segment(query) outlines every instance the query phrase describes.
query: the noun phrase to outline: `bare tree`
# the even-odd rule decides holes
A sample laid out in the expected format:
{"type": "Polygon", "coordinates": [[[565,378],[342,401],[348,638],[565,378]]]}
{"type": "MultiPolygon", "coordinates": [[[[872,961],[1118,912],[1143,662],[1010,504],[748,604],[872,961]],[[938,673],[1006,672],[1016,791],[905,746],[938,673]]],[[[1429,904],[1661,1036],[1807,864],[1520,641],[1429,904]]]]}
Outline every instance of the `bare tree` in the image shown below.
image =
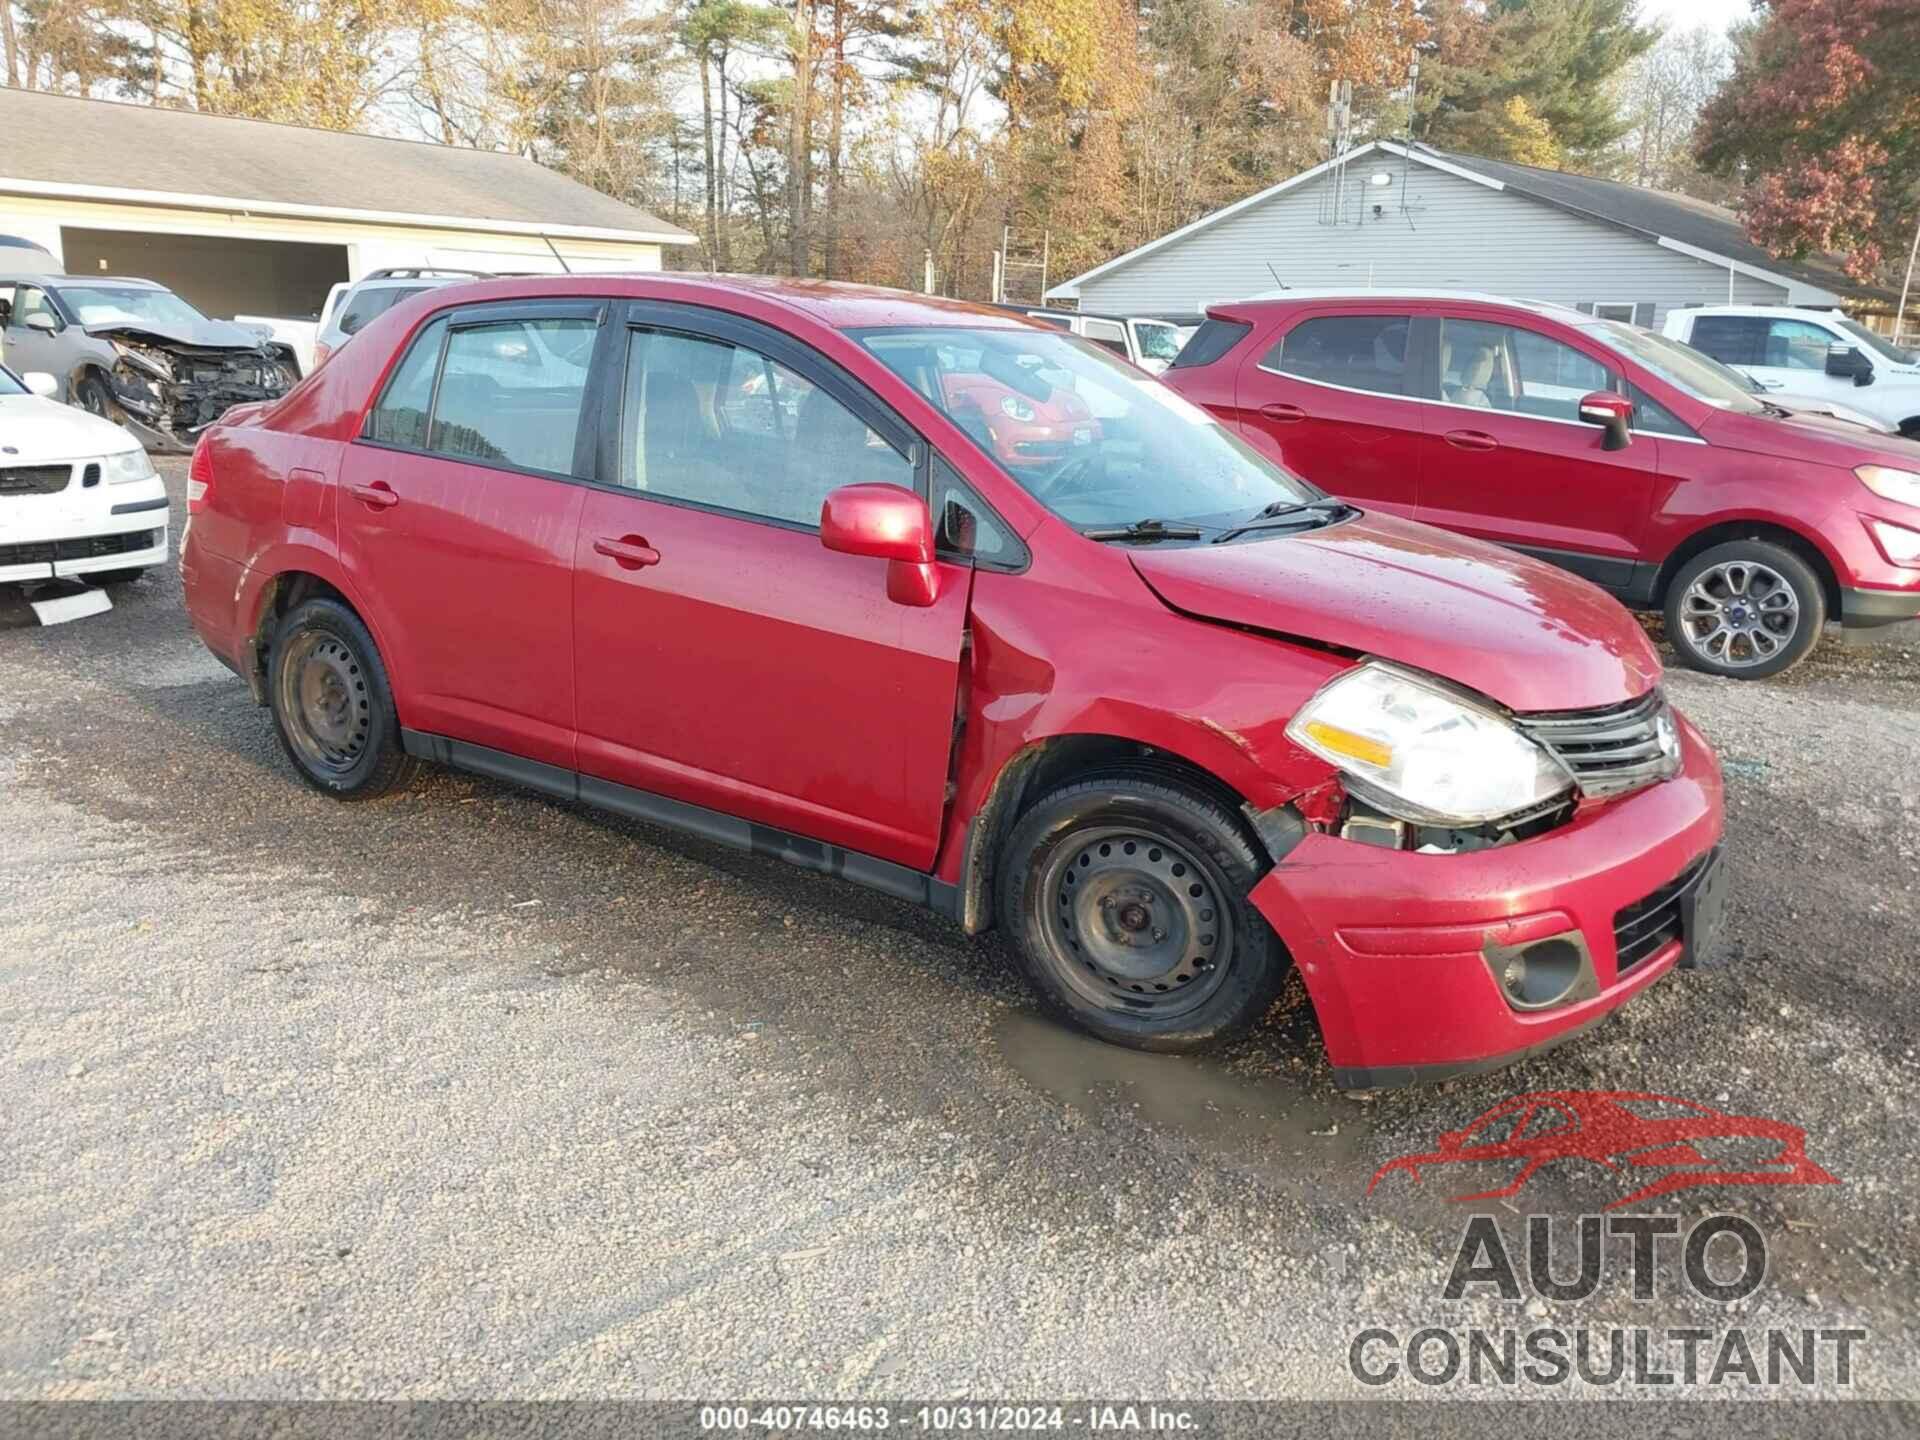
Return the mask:
{"type": "Polygon", "coordinates": [[[1700,112],[1730,72],[1733,56],[1726,35],[1703,24],[1691,30],[1667,33],[1629,68],[1622,87],[1622,113],[1631,118],[1633,127],[1622,142],[1624,169],[1636,185],[1685,192],[1718,199],[1723,185],[1699,172],[1692,159],[1692,143],[1700,112]]]}

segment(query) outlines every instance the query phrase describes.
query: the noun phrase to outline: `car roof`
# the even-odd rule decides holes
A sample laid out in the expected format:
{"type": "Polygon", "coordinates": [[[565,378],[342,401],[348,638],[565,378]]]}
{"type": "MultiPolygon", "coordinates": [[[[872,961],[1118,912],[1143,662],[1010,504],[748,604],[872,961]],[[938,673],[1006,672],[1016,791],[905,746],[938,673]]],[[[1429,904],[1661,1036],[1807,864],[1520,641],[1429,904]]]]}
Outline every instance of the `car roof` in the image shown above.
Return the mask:
{"type": "Polygon", "coordinates": [[[1572,323],[1591,323],[1596,317],[1571,307],[1552,302],[1520,298],[1464,289],[1375,287],[1371,288],[1339,287],[1313,288],[1302,287],[1261,292],[1238,301],[1225,302],[1208,307],[1208,314],[1254,305],[1316,303],[1330,300],[1364,302],[1386,300],[1435,301],[1458,301],[1521,309],[1572,323]]]}
{"type": "Polygon", "coordinates": [[[1844,316],[1844,312],[1835,307],[1815,307],[1784,305],[1742,304],[1719,304],[1684,307],[1680,313],[1695,315],[1711,314],[1756,315],[1791,317],[1821,317],[1844,316]]]}
{"type": "Polygon", "coordinates": [[[168,289],[159,283],[137,277],[109,275],[77,275],[53,272],[19,272],[0,274],[0,283],[29,284],[57,289],[64,284],[110,284],[163,291],[168,289]]]}
{"type": "MultiPolygon", "coordinates": [[[[936,326],[1030,330],[1045,328],[1026,318],[982,304],[866,285],[779,277],[657,271],[517,277],[463,282],[453,288],[471,292],[475,303],[486,298],[595,295],[641,299],[681,300],[692,304],[715,303],[726,297],[748,300],[796,312],[832,328],[844,330],[936,326]]],[[[469,303],[464,292],[457,301],[469,303]]]]}

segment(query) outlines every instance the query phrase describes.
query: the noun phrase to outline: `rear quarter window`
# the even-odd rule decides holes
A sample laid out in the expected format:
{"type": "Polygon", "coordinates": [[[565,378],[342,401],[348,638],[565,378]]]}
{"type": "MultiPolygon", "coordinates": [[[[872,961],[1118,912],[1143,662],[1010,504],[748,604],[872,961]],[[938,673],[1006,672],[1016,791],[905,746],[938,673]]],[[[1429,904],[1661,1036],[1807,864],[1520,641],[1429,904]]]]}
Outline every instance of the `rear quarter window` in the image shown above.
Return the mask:
{"type": "Polygon", "coordinates": [[[1209,318],[1202,323],[1172,362],[1172,368],[1194,368],[1214,363],[1227,355],[1249,335],[1253,327],[1249,323],[1209,318]]]}

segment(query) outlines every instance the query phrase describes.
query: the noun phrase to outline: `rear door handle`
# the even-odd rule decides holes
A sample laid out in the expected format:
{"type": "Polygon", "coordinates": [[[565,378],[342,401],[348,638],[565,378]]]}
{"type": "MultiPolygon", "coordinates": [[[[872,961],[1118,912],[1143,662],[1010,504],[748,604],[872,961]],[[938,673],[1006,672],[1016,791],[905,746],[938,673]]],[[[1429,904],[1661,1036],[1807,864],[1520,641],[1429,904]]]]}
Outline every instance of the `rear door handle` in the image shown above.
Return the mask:
{"type": "Polygon", "coordinates": [[[649,546],[644,537],[633,535],[620,537],[599,537],[593,543],[594,552],[612,559],[624,569],[636,570],[658,564],[661,559],[660,551],[649,546]]]}
{"type": "Polygon", "coordinates": [[[1288,403],[1274,402],[1262,406],[1259,413],[1267,419],[1284,423],[1298,422],[1307,418],[1307,412],[1300,406],[1288,403]]]}
{"type": "Polygon", "coordinates": [[[350,484],[346,487],[350,495],[374,509],[387,509],[399,503],[399,496],[383,482],[377,482],[370,484],[350,484]]]}
{"type": "Polygon", "coordinates": [[[1447,443],[1459,449],[1471,451],[1491,451],[1498,448],[1498,441],[1491,435],[1484,432],[1468,430],[1453,430],[1445,433],[1444,438],[1447,443]]]}

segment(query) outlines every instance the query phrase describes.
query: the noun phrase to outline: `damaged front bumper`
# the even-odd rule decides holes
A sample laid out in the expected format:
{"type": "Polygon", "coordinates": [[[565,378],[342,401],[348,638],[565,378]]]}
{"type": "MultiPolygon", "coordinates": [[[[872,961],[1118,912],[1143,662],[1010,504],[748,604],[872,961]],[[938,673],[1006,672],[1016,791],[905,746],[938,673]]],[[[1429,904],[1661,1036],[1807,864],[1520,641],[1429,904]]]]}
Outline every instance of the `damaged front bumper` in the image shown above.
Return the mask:
{"type": "Polygon", "coordinates": [[[1496,1068],[1569,1038],[1598,1021],[1682,962],[1703,892],[1717,905],[1724,881],[1717,852],[1724,824],[1720,767],[1694,726],[1680,719],[1681,769],[1673,778],[1582,811],[1562,827],[1516,843],[1452,855],[1380,848],[1316,832],[1297,842],[1250,895],[1287,947],[1306,982],[1338,1085],[1354,1089],[1425,1083],[1496,1068]],[[1514,961],[1531,956],[1562,969],[1545,1004],[1515,980],[1514,961]]]}
{"type": "Polygon", "coordinates": [[[234,405],[278,399],[293,383],[282,361],[266,348],[216,348],[137,342],[116,336],[112,341],[117,359],[110,376],[114,399],[129,420],[161,442],[189,448],[201,430],[220,419],[234,405]]]}

